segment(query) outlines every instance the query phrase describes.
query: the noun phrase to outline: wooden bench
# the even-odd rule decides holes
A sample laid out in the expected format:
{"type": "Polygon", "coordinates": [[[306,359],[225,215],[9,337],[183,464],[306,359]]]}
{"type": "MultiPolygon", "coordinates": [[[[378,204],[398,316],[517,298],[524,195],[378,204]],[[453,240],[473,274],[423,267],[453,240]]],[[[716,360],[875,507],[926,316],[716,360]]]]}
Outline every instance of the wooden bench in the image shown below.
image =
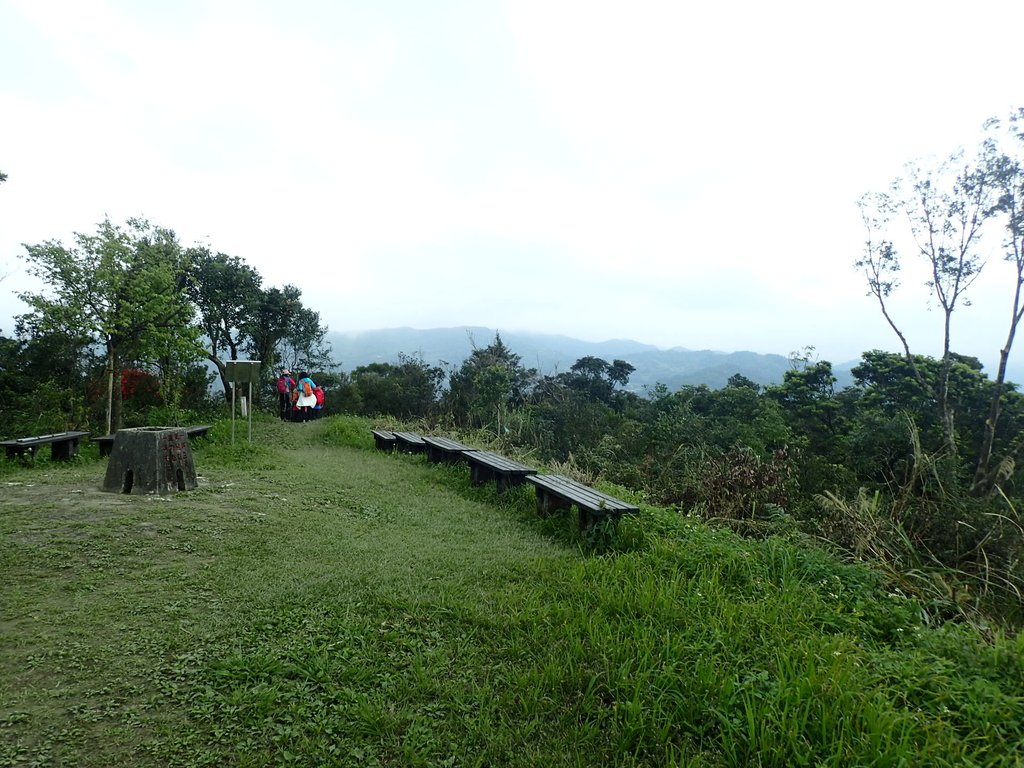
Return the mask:
{"type": "Polygon", "coordinates": [[[425,443],[422,437],[416,433],[410,432],[393,432],[398,447],[405,453],[422,453],[425,449],[425,443]]]}
{"type": "Polygon", "coordinates": [[[579,511],[579,526],[581,530],[587,529],[599,519],[610,515],[617,518],[623,514],[637,514],[640,508],[560,475],[535,475],[524,478],[536,487],[538,514],[547,517],[554,509],[566,509],[576,505],[579,511]]]}
{"type": "Polygon", "coordinates": [[[77,431],[62,432],[3,441],[0,443],[5,449],[7,458],[23,457],[26,452],[34,459],[39,446],[49,444],[51,448],[51,456],[54,461],[66,460],[79,453],[80,439],[88,434],[89,432],[77,431]]]}
{"type": "Polygon", "coordinates": [[[463,454],[463,458],[469,463],[472,483],[482,484],[494,479],[497,484],[497,490],[500,494],[510,487],[522,484],[528,476],[538,474],[536,469],[512,460],[498,454],[487,451],[468,451],[463,454]]]}
{"type": "MultiPolygon", "coordinates": [[[[89,439],[98,445],[100,457],[110,456],[116,434],[109,434],[103,436],[93,437],[89,439]]],[[[197,425],[184,428],[189,438],[201,437],[205,437],[211,428],[211,425],[197,425]]]]}
{"type": "Polygon", "coordinates": [[[393,451],[396,447],[396,438],[393,432],[387,430],[377,429],[371,430],[375,442],[375,446],[378,450],[393,451]]]}
{"type": "Polygon", "coordinates": [[[471,447],[449,438],[432,436],[424,436],[423,439],[428,460],[437,463],[456,463],[461,460],[465,452],[475,450],[471,447]]]}

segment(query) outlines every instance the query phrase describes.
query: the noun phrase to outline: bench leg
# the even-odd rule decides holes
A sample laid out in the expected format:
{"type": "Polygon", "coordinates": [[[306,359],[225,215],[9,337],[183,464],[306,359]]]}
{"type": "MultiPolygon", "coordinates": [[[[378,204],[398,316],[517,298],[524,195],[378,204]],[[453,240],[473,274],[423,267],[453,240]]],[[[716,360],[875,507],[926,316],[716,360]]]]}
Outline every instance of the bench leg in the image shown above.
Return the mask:
{"type": "Polygon", "coordinates": [[[594,516],[587,510],[582,507],[578,507],[579,531],[585,531],[588,529],[594,524],[595,520],[594,516]]]}
{"type": "Polygon", "coordinates": [[[470,469],[471,482],[478,485],[484,484],[494,477],[493,473],[487,467],[477,464],[471,464],[470,469]]]}
{"type": "Polygon", "coordinates": [[[502,474],[497,476],[498,493],[502,493],[513,487],[521,485],[526,482],[524,477],[519,475],[506,474],[502,474]]]}
{"type": "Polygon", "coordinates": [[[6,446],[6,452],[7,458],[12,460],[16,458],[20,460],[24,460],[27,452],[29,458],[34,460],[39,446],[6,446]]]}
{"type": "Polygon", "coordinates": [[[567,506],[564,500],[548,492],[547,490],[538,486],[536,487],[537,499],[537,512],[540,517],[545,518],[549,517],[553,512],[567,506]]]}
{"type": "Polygon", "coordinates": [[[78,439],[54,442],[51,447],[51,458],[56,461],[65,461],[70,459],[70,457],[78,454],[78,439]]]}

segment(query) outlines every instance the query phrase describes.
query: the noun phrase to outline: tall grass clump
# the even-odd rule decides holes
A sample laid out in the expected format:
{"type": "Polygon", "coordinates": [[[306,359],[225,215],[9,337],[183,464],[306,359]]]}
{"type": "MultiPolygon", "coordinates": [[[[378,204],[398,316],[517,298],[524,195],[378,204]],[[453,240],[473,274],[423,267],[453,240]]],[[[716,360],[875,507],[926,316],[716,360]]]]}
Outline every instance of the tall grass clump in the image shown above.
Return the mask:
{"type": "Polygon", "coordinates": [[[372,448],[374,444],[371,431],[375,424],[370,418],[348,415],[334,415],[323,419],[322,441],[326,444],[339,447],[347,447],[365,449],[372,448]]]}
{"type": "Polygon", "coordinates": [[[826,554],[774,539],[747,541],[729,531],[654,513],[660,532],[643,551],[583,559],[544,578],[531,621],[534,664],[516,680],[527,713],[573,731],[595,764],[820,765],[963,765],[981,756],[981,764],[1013,765],[1020,740],[1022,673],[1019,641],[1000,639],[989,645],[972,631],[951,629],[939,640],[923,622],[920,603],[884,589],[881,578],[863,566],[843,566],[826,554]],[[942,693],[943,682],[959,691],[955,699],[942,693]],[[956,681],[942,679],[960,667],[965,676],[956,681]],[[974,655],[972,663],[959,667],[964,655],[974,655]],[[936,669],[942,682],[927,683],[936,669]]]}
{"type": "Polygon", "coordinates": [[[925,454],[912,428],[913,455],[905,478],[886,489],[869,490],[862,488],[850,499],[826,492],[815,497],[825,514],[819,526],[824,538],[858,559],[869,561],[883,569],[892,584],[921,599],[927,611],[938,620],[956,617],[987,625],[992,615],[1005,622],[1018,623],[1024,616],[1024,569],[1024,524],[1014,504],[1000,491],[988,498],[975,498],[963,492],[947,457],[925,454]]]}

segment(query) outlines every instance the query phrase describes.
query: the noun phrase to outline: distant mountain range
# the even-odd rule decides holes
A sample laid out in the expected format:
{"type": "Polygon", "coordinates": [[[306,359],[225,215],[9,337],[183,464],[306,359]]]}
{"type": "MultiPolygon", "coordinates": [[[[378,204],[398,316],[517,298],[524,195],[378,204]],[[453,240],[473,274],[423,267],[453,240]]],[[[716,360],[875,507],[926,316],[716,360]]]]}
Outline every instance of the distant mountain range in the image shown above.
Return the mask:
{"type": "MultiPolygon", "coordinates": [[[[542,376],[565,372],[581,357],[594,356],[610,362],[621,358],[635,367],[627,388],[640,392],[661,382],[673,392],[681,386],[704,384],[713,388],[724,387],[731,376],[738,373],[761,385],[781,384],[785,371],[790,368],[789,359],[783,355],[748,352],[724,352],[678,348],[664,349],[632,340],[618,339],[600,342],[588,342],[566,336],[500,331],[503,342],[521,358],[524,366],[537,369],[542,376]]],[[[430,365],[440,365],[447,369],[459,367],[475,348],[487,347],[494,339],[496,331],[492,328],[463,326],[459,327],[422,330],[407,328],[382,329],[349,334],[329,333],[327,339],[331,345],[334,358],[345,372],[372,363],[394,363],[400,353],[418,356],[430,365]]],[[[838,379],[837,389],[852,383],[850,371],[857,361],[840,364],[833,362],[833,369],[838,379]]]]}

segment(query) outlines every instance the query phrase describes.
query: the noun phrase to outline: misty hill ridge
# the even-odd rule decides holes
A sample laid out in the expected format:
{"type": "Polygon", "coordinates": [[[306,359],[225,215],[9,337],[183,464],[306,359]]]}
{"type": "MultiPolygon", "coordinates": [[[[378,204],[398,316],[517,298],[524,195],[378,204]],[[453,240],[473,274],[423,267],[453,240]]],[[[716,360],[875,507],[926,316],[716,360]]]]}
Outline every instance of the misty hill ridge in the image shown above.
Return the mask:
{"type": "MultiPolygon", "coordinates": [[[[788,357],[743,351],[729,353],[709,350],[692,350],[680,347],[665,350],[652,345],[627,339],[590,342],[562,335],[499,331],[505,345],[521,357],[524,366],[535,368],[544,376],[567,371],[580,357],[593,356],[607,360],[622,359],[637,368],[630,378],[629,389],[639,391],[659,383],[665,384],[672,392],[682,386],[703,384],[715,388],[724,387],[729,378],[738,373],[761,385],[782,383],[784,372],[790,368],[788,357]]],[[[447,368],[458,368],[474,349],[488,346],[495,338],[495,329],[473,326],[431,329],[395,328],[351,333],[329,333],[327,339],[331,345],[335,361],[346,371],[373,363],[394,363],[400,353],[422,357],[425,362],[447,368]]],[[[849,370],[852,364],[834,367],[842,387],[851,381],[849,370]]]]}

